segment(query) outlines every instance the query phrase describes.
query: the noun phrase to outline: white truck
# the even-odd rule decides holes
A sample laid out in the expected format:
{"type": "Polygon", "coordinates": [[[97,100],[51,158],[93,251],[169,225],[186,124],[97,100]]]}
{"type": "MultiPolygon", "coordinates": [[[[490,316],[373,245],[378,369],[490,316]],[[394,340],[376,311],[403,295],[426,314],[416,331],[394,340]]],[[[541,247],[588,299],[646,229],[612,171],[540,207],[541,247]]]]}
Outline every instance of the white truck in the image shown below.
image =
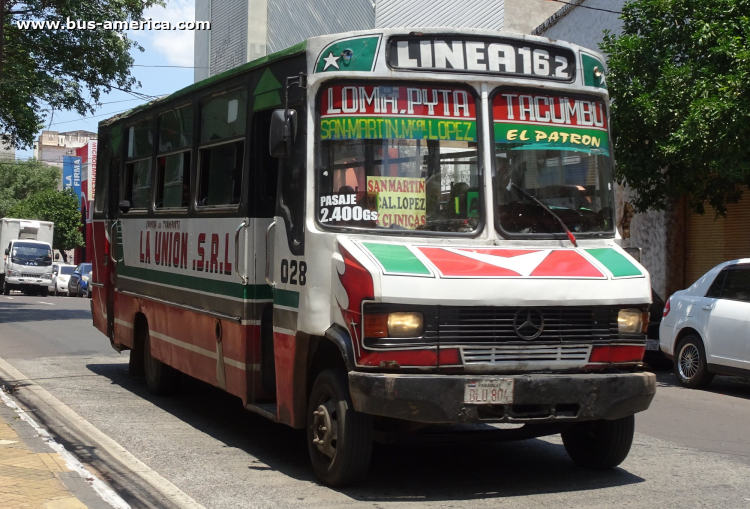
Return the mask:
{"type": "Polygon", "coordinates": [[[3,255],[0,261],[0,285],[4,295],[9,295],[11,290],[18,290],[29,295],[47,295],[52,273],[52,247],[54,228],[53,222],[8,218],[1,218],[0,223],[0,246],[3,250],[3,255]]]}

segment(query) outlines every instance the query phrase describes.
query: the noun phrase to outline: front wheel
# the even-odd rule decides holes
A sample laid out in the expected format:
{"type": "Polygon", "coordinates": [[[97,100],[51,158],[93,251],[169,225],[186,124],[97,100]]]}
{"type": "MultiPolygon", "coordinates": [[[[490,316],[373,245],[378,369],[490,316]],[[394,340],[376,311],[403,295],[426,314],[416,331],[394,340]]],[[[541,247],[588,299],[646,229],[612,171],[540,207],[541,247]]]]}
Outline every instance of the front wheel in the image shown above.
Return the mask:
{"type": "Polygon", "coordinates": [[[48,287],[44,287],[39,290],[39,294],[38,295],[42,297],[47,297],[48,295],[48,287]]]}
{"type": "Polygon", "coordinates": [[[605,469],[614,468],[624,461],[630,450],[634,435],[634,415],[614,420],[598,420],[578,423],[572,428],[560,434],[567,453],[575,463],[583,467],[595,469],[605,469]]]}
{"type": "Polygon", "coordinates": [[[4,282],[3,287],[3,294],[7,296],[8,295],[10,294],[10,288],[8,284],[4,282]]]}
{"type": "Polygon", "coordinates": [[[703,343],[700,338],[694,335],[687,335],[682,340],[677,347],[674,365],[674,371],[680,385],[688,388],[701,389],[706,387],[713,379],[714,375],[708,371],[707,364],[707,360],[703,343]]]}
{"type": "Polygon", "coordinates": [[[307,436],[308,448],[313,468],[318,478],[326,485],[336,487],[343,487],[359,481],[365,477],[370,461],[372,449],[372,422],[370,416],[354,411],[349,393],[346,373],[342,370],[326,369],[317,376],[311,392],[307,413],[307,436]]]}

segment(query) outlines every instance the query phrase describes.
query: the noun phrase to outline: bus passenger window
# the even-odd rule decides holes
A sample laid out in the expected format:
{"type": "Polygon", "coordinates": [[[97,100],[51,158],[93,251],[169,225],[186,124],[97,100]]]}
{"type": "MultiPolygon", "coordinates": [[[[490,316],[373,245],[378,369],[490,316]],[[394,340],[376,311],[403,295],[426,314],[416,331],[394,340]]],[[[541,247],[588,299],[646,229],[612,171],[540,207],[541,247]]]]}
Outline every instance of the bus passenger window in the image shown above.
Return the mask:
{"type": "Polygon", "coordinates": [[[193,106],[186,106],[162,114],[160,118],[159,131],[159,152],[167,154],[157,156],[157,173],[156,208],[179,208],[188,206],[190,198],[190,182],[191,150],[193,139],[193,106]]]}
{"type": "Polygon", "coordinates": [[[128,148],[127,153],[128,161],[125,167],[125,174],[122,199],[130,201],[131,209],[148,209],[151,199],[151,182],[153,142],[152,119],[147,119],[129,127],[128,132],[128,148]]]}
{"type": "Polygon", "coordinates": [[[239,203],[241,197],[244,154],[244,138],[246,126],[246,90],[239,89],[214,96],[203,102],[201,109],[200,141],[201,145],[199,151],[198,206],[234,205],[239,203]]]}
{"type": "Polygon", "coordinates": [[[205,206],[239,204],[241,194],[242,169],[244,150],[244,141],[234,142],[206,148],[200,150],[200,167],[199,206],[205,206]]]}
{"type": "Polygon", "coordinates": [[[151,160],[147,159],[133,163],[126,164],[126,176],[125,189],[126,193],[123,199],[130,201],[132,209],[148,209],[151,192],[151,160]]]}

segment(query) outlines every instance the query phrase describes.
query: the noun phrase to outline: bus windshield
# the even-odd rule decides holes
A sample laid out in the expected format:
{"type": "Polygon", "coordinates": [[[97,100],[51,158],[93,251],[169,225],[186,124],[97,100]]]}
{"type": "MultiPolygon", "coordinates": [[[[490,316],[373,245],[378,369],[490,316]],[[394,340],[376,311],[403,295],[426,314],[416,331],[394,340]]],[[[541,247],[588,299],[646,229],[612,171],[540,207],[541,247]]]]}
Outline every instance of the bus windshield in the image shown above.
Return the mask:
{"type": "Polygon", "coordinates": [[[613,167],[608,137],[606,107],[600,98],[545,93],[541,94],[519,90],[500,90],[494,96],[492,105],[495,143],[493,189],[496,207],[495,214],[498,231],[507,234],[562,234],[563,230],[556,218],[536,202],[533,197],[545,204],[573,233],[614,235],[613,167]]]}
{"type": "Polygon", "coordinates": [[[479,227],[481,216],[475,96],[469,89],[447,86],[402,85],[401,86],[369,85],[334,85],[323,89],[320,95],[318,153],[316,164],[317,191],[316,198],[317,219],[322,226],[394,231],[473,232],[479,227]]]}

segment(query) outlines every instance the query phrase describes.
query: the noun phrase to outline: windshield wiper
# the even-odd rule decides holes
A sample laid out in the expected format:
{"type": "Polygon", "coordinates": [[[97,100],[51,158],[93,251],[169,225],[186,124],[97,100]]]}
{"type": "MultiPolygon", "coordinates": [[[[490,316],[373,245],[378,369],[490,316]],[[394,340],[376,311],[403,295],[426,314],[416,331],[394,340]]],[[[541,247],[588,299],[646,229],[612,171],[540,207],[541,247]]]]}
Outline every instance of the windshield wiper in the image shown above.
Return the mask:
{"type": "Polygon", "coordinates": [[[522,188],[514,183],[511,182],[511,186],[515,188],[525,196],[533,201],[541,207],[552,216],[553,216],[563,229],[567,235],[572,244],[577,248],[577,243],[576,238],[561,218],[542,202],[522,188]]]}

